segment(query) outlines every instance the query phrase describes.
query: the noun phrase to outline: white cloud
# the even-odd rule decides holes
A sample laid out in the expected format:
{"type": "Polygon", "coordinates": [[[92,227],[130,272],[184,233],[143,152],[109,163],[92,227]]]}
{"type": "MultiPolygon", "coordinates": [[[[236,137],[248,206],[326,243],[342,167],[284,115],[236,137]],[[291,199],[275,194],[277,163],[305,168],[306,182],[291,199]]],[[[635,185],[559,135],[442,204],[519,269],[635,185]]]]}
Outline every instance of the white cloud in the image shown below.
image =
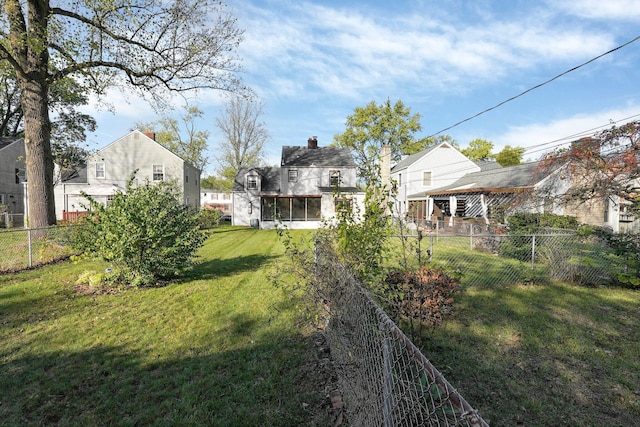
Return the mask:
{"type": "Polygon", "coordinates": [[[636,20],[640,18],[640,3],[636,0],[554,0],[548,3],[552,7],[577,16],[585,18],[596,19],[636,20]]]}
{"type": "Polygon", "coordinates": [[[494,151],[498,152],[507,145],[523,147],[527,149],[525,158],[535,159],[545,152],[569,143],[584,136],[588,136],[607,128],[613,123],[620,125],[632,120],[637,120],[640,116],[640,105],[630,105],[623,108],[596,112],[588,114],[579,114],[545,123],[533,123],[522,126],[510,126],[505,133],[490,138],[494,143],[494,151]]]}

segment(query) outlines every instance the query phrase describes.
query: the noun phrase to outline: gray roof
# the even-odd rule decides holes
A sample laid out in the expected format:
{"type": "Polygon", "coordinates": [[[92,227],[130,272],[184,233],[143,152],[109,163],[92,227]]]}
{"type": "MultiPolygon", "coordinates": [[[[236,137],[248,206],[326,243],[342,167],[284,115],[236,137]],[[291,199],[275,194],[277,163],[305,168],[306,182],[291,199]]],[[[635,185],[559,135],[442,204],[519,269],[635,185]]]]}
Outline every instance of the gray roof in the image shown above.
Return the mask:
{"type": "Polygon", "coordinates": [[[79,165],[75,167],[70,169],[63,169],[61,172],[61,182],[66,183],[87,183],[87,165],[79,165]]]}
{"type": "Polygon", "coordinates": [[[544,177],[537,177],[535,172],[539,162],[533,162],[507,167],[498,167],[486,165],[487,167],[481,171],[470,173],[462,177],[450,185],[425,192],[426,194],[455,193],[462,193],[486,191],[498,192],[533,186],[544,177]]]}
{"type": "Polygon", "coordinates": [[[0,149],[2,149],[14,143],[23,139],[22,137],[0,137],[0,149]]]}
{"type": "Polygon", "coordinates": [[[348,148],[338,147],[325,147],[311,148],[300,146],[283,146],[282,150],[281,167],[302,167],[307,166],[334,167],[356,167],[351,152],[348,148]]]}
{"type": "Polygon", "coordinates": [[[244,191],[244,178],[247,173],[251,171],[256,171],[261,177],[260,191],[263,193],[266,192],[278,192],[280,189],[280,168],[276,167],[257,167],[253,168],[241,168],[236,175],[233,186],[233,191],[244,191]]]}
{"type": "Polygon", "coordinates": [[[438,147],[446,143],[440,143],[442,144],[437,144],[430,146],[423,150],[417,153],[408,156],[403,159],[392,167],[391,170],[393,172],[401,170],[406,168],[424,156],[438,147]]]}

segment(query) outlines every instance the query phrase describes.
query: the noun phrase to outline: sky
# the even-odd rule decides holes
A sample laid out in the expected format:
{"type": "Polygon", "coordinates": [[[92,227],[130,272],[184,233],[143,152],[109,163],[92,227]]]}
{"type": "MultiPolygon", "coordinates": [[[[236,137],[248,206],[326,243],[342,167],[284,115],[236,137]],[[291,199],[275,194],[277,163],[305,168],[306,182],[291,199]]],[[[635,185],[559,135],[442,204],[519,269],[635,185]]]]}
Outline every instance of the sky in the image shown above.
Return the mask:
{"type": "MultiPolygon", "coordinates": [[[[282,145],[306,145],[307,138],[317,135],[319,146],[330,145],[335,135],[344,132],[346,117],[370,102],[401,101],[414,113],[420,113],[422,130],[415,135],[419,138],[441,133],[452,136],[463,149],[476,137],[492,141],[496,153],[507,145],[525,147],[524,160],[535,160],[545,151],[612,125],[640,118],[640,39],[596,59],[640,36],[640,0],[471,0],[319,1],[226,0],[230,11],[238,18],[238,26],[246,32],[237,52],[242,61],[240,76],[264,104],[264,121],[271,137],[266,145],[266,164],[279,164],[282,145]],[[470,120],[474,116],[526,91],[531,91],[470,120]],[[535,89],[539,85],[589,61],[592,61],[535,89]]],[[[89,136],[89,143],[98,149],[126,134],[136,123],[154,121],[160,117],[142,99],[113,90],[110,95],[116,113],[94,108],[89,111],[98,121],[98,130],[89,136]]],[[[190,100],[205,113],[197,128],[210,131],[209,148],[211,163],[202,176],[210,175],[216,168],[215,155],[222,138],[214,123],[222,110],[224,99],[220,94],[207,93],[190,100]]]]}

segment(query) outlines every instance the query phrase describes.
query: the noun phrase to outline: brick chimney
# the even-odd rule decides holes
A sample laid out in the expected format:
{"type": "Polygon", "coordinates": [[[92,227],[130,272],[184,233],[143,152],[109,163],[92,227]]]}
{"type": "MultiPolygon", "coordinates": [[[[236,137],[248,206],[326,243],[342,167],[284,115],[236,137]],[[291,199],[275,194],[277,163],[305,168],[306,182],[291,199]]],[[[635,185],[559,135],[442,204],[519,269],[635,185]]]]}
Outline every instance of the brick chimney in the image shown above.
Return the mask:
{"type": "Polygon", "coordinates": [[[155,141],[155,132],[149,131],[143,131],[144,135],[151,139],[155,141]]]}
{"type": "Polygon", "coordinates": [[[318,143],[317,136],[313,136],[308,139],[308,143],[307,148],[310,149],[317,149],[318,147],[318,143]]]}

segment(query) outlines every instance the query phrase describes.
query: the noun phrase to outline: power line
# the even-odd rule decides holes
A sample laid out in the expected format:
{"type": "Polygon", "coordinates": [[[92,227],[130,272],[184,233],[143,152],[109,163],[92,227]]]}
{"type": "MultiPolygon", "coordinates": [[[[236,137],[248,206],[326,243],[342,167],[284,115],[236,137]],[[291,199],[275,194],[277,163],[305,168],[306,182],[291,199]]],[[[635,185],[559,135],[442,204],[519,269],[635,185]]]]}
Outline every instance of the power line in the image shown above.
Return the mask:
{"type": "Polygon", "coordinates": [[[534,86],[520,93],[474,115],[462,120],[427,137],[428,138],[434,137],[444,132],[460,125],[477,117],[493,110],[528,93],[545,85],[565,75],[591,63],[603,57],[627,46],[635,42],[640,39],[640,35],[633,39],[619,46],[593,58],[560,74],[548,80],[534,86]]]}

